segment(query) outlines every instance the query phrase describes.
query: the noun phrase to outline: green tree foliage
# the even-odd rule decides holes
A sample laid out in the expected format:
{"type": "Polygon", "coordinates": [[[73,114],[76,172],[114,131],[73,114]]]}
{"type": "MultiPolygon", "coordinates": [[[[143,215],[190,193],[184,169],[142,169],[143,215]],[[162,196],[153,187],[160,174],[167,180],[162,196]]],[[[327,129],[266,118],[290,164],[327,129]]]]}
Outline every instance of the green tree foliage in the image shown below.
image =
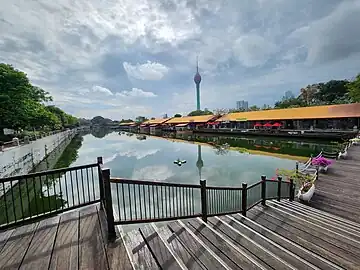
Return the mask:
{"type": "Polygon", "coordinates": [[[52,97],[45,91],[39,87],[32,85],[24,72],[17,70],[11,65],[0,63],[0,132],[2,132],[4,128],[11,128],[16,130],[30,128],[28,129],[49,127],[50,128],[61,128],[66,118],[66,122],[74,123],[78,120],[72,116],[66,114],[57,107],[58,111],[61,111],[65,118],[63,119],[57,114],[52,111],[49,107],[44,105],[45,102],[52,101],[52,97]]]}
{"type": "Polygon", "coordinates": [[[360,102],[360,74],[358,74],[355,79],[347,84],[346,87],[347,89],[352,102],[360,102]]]}
{"type": "Polygon", "coordinates": [[[140,123],[142,123],[148,120],[146,117],[142,116],[138,116],[135,118],[135,122],[140,123]]]}
{"type": "Polygon", "coordinates": [[[346,80],[332,80],[325,83],[321,83],[309,85],[301,89],[298,97],[292,98],[287,98],[283,97],[281,101],[277,101],[275,104],[275,108],[283,109],[284,108],[289,108],[311,106],[324,105],[339,104],[343,104],[360,101],[360,99],[353,98],[351,95],[351,89],[355,89],[353,91],[354,94],[359,87],[356,88],[356,80],[350,83],[346,80]]]}
{"type": "Polygon", "coordinates": [[[177,114],[174,115],[174,117],[182,117],[182,115],[177,113],[177,114]]]}
{"type": "Polygon", "coordinates": [[[129,123],[134,121],[131,119],[123,119],[119,122],[122,123],[129,123]]]}
{"type": "Polygon", "coordinates": [[[189,113],[188,116],[196,116],[207,115],[211,115],[214,113],[206,109],[204,110],[196,110],[189,113]]]}

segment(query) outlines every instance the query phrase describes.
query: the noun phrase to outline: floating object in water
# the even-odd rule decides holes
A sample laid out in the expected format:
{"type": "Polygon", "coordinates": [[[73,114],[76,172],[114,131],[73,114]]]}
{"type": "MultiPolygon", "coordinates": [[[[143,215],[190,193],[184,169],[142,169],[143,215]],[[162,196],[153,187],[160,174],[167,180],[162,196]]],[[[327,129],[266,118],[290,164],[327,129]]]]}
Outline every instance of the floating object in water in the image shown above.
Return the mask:
{"type": "Polygon", "coordinates": [[[179,166],[181,166],[181,165],[186,163],[186,160],[182,160],[178,159],[174,161],[174,165],[175,164],[179,166]]]}

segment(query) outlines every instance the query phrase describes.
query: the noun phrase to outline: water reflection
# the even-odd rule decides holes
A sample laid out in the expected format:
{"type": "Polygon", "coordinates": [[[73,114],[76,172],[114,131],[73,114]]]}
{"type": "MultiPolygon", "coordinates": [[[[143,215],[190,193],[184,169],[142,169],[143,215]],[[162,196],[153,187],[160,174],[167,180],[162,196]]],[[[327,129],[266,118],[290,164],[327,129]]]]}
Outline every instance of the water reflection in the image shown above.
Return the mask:
{"type": "Polygon", "coordinates": [[[197,148],[197,157],[198,157],[197,159],[196,166],[198,169],[199,176],[199,180],[203,179],[201,177],[201,175],[202,169],[204,165],[204,163],[202,157],[201,149],[201,145],[198,145],[197,148]]]}
{"type": "MultiPolygon", "coordinates": [[[[15,218],[34,216],[46,212],[50,212],[64,207],[68,205],[69,196],[64,197],[64,193],[66,189],[66,185],[64,185],[64,174],[61,173],[56,175],[31,178],[15,185],[6,195],[2,197],[0,204],[0,223],[10,222],[15,220],[15,218]]],[[[50,153],[48,157],[35,168],[32,172],[38,172],[50,169],[66,167],[70,166],[78,157],[78,151],[82,144],[83,139],[82,136],[75,136],[69,144],[64,143],[52,152],[50,153]]]]}

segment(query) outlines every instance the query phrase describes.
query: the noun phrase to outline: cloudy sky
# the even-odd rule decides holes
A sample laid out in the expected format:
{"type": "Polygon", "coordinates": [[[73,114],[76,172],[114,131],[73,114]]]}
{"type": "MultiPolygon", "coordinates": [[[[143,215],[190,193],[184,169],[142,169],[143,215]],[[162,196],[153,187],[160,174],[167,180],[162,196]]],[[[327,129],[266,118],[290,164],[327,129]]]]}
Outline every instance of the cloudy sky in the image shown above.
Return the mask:
{"type": "Polygon", "coordinates": [[[244,99],[253,105],[272,104],[288,90],[297,93],[300,88],[309,84],[332,79],[353,78],[360,70],[360,0],[215,0],[54,0],[0,0],[0,61],[12,64],[17,68],[26,72],[33,83],[52,93],[56,104],[68,112],[80,117],[92,117],[98,115],[118,119],[141,115],[158,117],[163,114],[186,113],[196,108],[194,81],[196,55],[199,55],[200,70],[203,80],[201,86],[201,107],[210,109],[235,107],[235,101],[244,99]]]}

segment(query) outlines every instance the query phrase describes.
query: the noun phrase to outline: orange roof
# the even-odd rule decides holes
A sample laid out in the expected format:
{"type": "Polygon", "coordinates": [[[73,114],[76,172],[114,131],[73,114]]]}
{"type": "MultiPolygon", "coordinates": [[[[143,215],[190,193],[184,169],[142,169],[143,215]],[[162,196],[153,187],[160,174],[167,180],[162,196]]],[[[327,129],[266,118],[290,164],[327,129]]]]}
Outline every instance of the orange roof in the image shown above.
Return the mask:
{"type": "Polygon", "coordinates": [[[172,118],[159,118],[157,119],[149,120],[142,123],[143,124],[149,125],[156,124],[161,124],[171,119],[172,118]]]}
{"type": "Polygon", "coordinates": [[[337,118],[360,117],[360,103],[354,103],[352,104],[331,105],[323,106],[317,106],[297,108],[283,109],[278,109],[258,111],[243,112],[235,113],[231,113],[223,116],[216,121],[249,121],[272,120],[281,120],[304,119],[314,119],[337,118]]]}
{"type": "Polygon", "coordinates": [[[131,125],[136,123],[133,122],[129,122],[125,123],[121,123],[118,125],[122,126],[126,126],[131,125]]]}
{"type": "Polygon", "coordinates": [[[203,115],[201,116],[189,116],[179,117],[175,117],[166,122],[166,124],[180,124],[193,122],[194,123],[205,123],[217,116],[211,115],[203,115]]]}

